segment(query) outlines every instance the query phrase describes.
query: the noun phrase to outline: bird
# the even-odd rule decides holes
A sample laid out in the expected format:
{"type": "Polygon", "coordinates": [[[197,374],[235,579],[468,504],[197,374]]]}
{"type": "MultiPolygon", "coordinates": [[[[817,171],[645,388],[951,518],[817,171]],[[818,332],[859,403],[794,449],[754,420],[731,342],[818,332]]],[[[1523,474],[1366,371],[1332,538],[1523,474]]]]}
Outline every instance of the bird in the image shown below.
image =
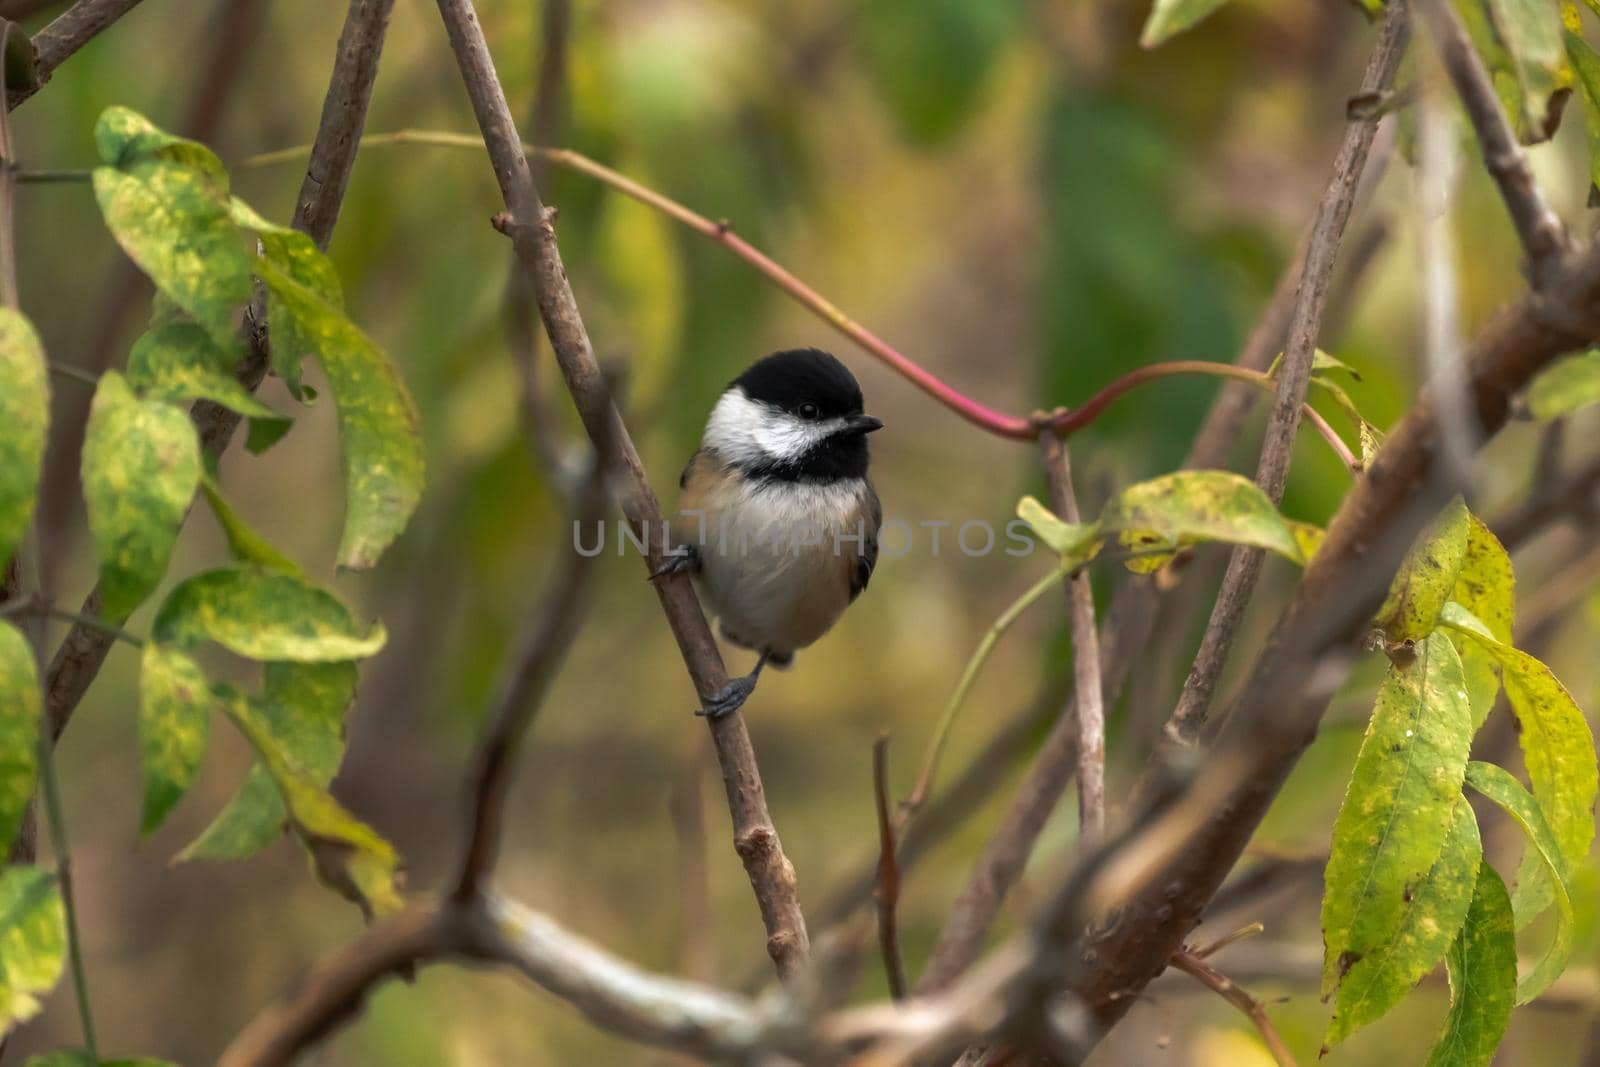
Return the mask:
{"type": "Polygon", "coordinates": [[[669,524],[671,547],[651,579],[688,573],[728,642],[759,654],[751,673],[733,679],[696,713],[715,718],[736,712],[747,701],[765,665],[788,668],[796,652],[820,639],[867,587],[877,563],[881,504],[868,475],[868,435],[882,427],[882,421],[865,413],[861,388],[848,368],[831,354],[815,348],[796,348],[773,353],[756,361],[728,385],[711,410],[699,446],[682,472],[677,512],[669,524]]]}

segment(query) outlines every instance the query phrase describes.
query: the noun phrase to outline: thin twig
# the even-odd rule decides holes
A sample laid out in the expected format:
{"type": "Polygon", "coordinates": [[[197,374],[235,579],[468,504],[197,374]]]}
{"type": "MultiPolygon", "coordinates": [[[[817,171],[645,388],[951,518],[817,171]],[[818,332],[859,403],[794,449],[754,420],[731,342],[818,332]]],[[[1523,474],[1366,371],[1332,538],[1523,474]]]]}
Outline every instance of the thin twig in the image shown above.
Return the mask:
{"type": "MultiPolygon", "coordinates": [[[[572,550],[558,565],[560,569],[530,615],[519,650],[509,664],[488,715],[475,758],[466,844],[453,895],[459,900],[466,900],[480,893],[497,857],[510,769],[513,759],[586,615],[596,557],[572,550]]],[[[593,473],[579,493],[571,520],[579,530],[603,522],[606,500],[598,463],[592,463],[593,473]]]]}
{"type": "Polygon", "coordinates": [[[58,67],[97,35],[139,4],[142,0],[80,0],[35,34],[32,40],[35,52],[35,83],[30,87],[8,91],[9,106],[14,109],[37,92],[58,67]]]}
{"type": "Polygon", "coordinates": [[[1256,1028],[1279,1067],[1296,1067],[1296,1061],[1276,1031],[1260,1001],[1238,986],[1199,955],[1185,950],[1174,954],[1172,961],[1174,966],[1192,976],[1222,997],[1244,1014],[1256,1028]]]}
{"type": "Polygon", "coordinates": [[[97,387],[99,382],[99,375],[75,366],[52,361],[48,368],[49,372],[57,376],[93,389],[97,387]]]}
{"type": "MultiPolygon", "coordinates": [[[[1277,375],[1277,390],[1256,475],[1257,484],[1275,503],[1282,498],[1321,325],[1322,314],[1338,250],[1354,201],[1357,187],[1376,133],[1378,116],[1350,120],[1333,166],[1333,176],[1318,209],[1289,327],[1287,348],[1277,375]]],[[[1169,744],[1192,746],[1198,737],[1265,557],[1261,550],[1243,547],[1234,549],[1199,649],[1174,711],[1163,732],[1169,744]]],[[[1362,92],[1386,92],[1393,84],[1408,37],[1409,20],[1404,2],[1391,2],[1382,31],[1362,81],[1362,92]]]]}
{"type": "MultiPolygon", "coordinates": [[[[1087,570],[1081,571],[1064,581],[1069,608],[1075,684],[1074,701],[1078,733],[1076,750],[1081,844],[1097,839],[1105,828],[1105,769],[1103,692],[1093,592],[1087,570]]],[[[1049,432],[1040,437],[1043,466],[1052,508],[1062,521],[1076,525],[1081,519],[1072,480],[1070,458],[1065,443],[1049,432]]]]}
{"type": "MultiPolygon", "coordinates": [[[[296,204],[293,224],[323,248],[327,246],[359,143],[393,0],[352,0],[340,41],[311,158],[296,204]]],[[[79,624],[70,630],[50,663],[46,687],[46,709],[53,736],[59,737],[103,664],[111,644],[111,637],[79,624]]],[[[203,447],[215,458],[224,450],[240,422],[239,415],[214,403],[199,401],[190,413],[203,447]]],[[[256,309],[246,316],[247,356],[238,373],[242,383],[253,390],[267,373],[268,357],[264,316],[256,309]]],[[[98,617],[101,611],[98,585],[85,599],[81,614],[98,617]]]]}
{"type": "Polygon", "coordinates": [[[1528,259],[1530,278],[1535,288],[1541,287],[1573,247],[1567,231],[1534,180],[1528,162],[1503,109],[1492,78],[1472,44],[1466,30],[1452,6],[1442,0],[1417,0],[1419,10],[1479,139],[1485,167],[1497,185],[1528,259]]]}
{"type": "Polygon", "coordinates": [[[879,859],[876,896],[879,941],[890,995],[894,1000],[904,1000],[908,989],[904,962],[900,951],[896,911],[900,894],[900,873],[897,861],[897,846],[889,796],[887,764],[888,731],[883,731],[873,745],[873,781],[879,842],[879,859]]]}
{"type": "MultiPolygon", "coordinates": [[[[439,0],[439,6],[509,214],[496,225],[509,234],[525,270],[530,272],[545,327],[568,388],[625,515],[638,531],[659,531],[664,527],[661,512],[645,471],[599,369],[557,248],[553,224],[541,201],[471,0],[439,0]]],[[[798,900],[794,870],[784,853],[766,805],[759,769],[742,716],[736,714],[707,719],[723,774],[734,830],[734,843],[749,875],[767,933],[767,950],[783,977],[796,975],[809,954],[809,941],[798,900]]],[[[690,582],[680,577],[655,582],[656,591],[700,700],[708,703],[727,684],[727,672],[690,582]]],[[[650,535],[646,564],[652,571],[661,565],[662,543],[650,535]]]]}

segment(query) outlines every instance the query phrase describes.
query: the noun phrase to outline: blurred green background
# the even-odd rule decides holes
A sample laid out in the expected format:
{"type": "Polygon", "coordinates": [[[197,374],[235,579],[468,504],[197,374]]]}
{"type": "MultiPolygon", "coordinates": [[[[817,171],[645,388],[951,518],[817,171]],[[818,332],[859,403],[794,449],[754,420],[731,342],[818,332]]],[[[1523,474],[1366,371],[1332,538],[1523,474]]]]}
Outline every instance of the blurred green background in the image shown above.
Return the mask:
{"type": "MultiPolygon", "coordinates": [[[[563,142],[733,226],[856,318],[971,396],[1011,411],[1079,402],[1123,370],[1160,359],[1233,359],[1319,197],[1374,30],[1353,6],[1329,0],[1244,0],[1154,53],[1135,45],[1146,5],[1115,0],[631,0],[576,2],[563,142]]],[[[499,198],[481,153],[410,145],[362,154],[331,246],[354,318],[387,347],[419,400],[431,485],[411,529],[370,576],[334,575],[341,489],[331,405],[306,408],[285,442],[260,459],[234,448],[221,465],[230,494],[257,528],[391,629],[391,645],[365,667],[338,796],[400,847],[414,888],[434,888],[455,856],[463,768],[499,663],[571,533],[527,446],[505,318],[510,251],[486,223],[499,198]]],[[[595,606],[522,758],[501,880],[507,891],[641,965],[735,986],[765,979],[763,940],[691,690],[637,561],[607,553],[595,606]]],[[[316,956],[357,932],[355,910],[317,886],[289,842],[238,866],[168,865],[231,793],[248,761],[242,744],[220,729],[201,781],[155,840],[138,847],[134,657],[116,649],[60,748],[92,987],[104,1048],[202,1064],[316,956]]],[[[599,355],[626,368],[634,432],[658,492],[668,497],[715,395],[747,362],[775,348],[819,344],[847,360],[887,429],[874,437],[874,476],[890,518],[1005,523],[1021,493],[1040,491],[1032,449],[976,432],[839,338],[721,249],[576,175],[551,174],[562,248],[599,355]]],[[[810,908],[875,853],[869,748],[887,727],[896,793],[908,790],[923,745],[968,653],[1001,608],[1043,573],[1043,558],[969,557],[950,544],[951,529],[880,565],[869,593],[789,674],[768,674],[747,710],[771,808],[810,908]]],[[[91,166],[91,127],[103,106],[128,104],[174,132],[201,132],[229,163],[312,138],[345,5],[257,0],[149,0],[77,55],[14,117],[18,152],[29,168],[91,166]]],[[[510,977],[441,967],[384,988],[361,1020],[307,1059],[317,1065],[666,1062],[597,1031],[563,1005],[510,977]]],[[[24,304],[57,362],[118,367],[145,318],[148,294],[106,234],[87,185],[23,185],[16,220],[24,304]]],[[[1365,374],[1350,391],[1378,425],[1389,425],[1414,393],[1420,361],[1411,171],[1397,155],[1349,232],[1377,253],[1359,277],[1343,276],[1322,343],[1365,374]]],[[[1180,378],[1138,390],[1072,443],[1085,511],[1120,485],[1176,467],[1217,388],[1210,380],[1180,378]]],[[[398,0],[367,130],[475,128],[433,3],[398,0]]],[[[1096,1063],[1269,1063],[1241,1016],[1196,987],[1165,980],[1105,1045],[1096,1063]]],[[[1001,644],[956,730],[946,777],[1070,666],[1060,603],[1051,598],[1001,644]]],[[[1123,797],[1182,680],[1210,602],[1204,582],[1176,597],[1110,726],[1111,793],[1123,797]]],[[[1260,835],[1291,853],[1324,850],[1376,677],[1362,670],[1260,835]]],[[[1455,217],[1466,328],[1520,292],[1518,249],[1486,177],[1468,164],[1455,217]]],[[[908,877],[901,914],[908,960],[917,966],[1010,791],[1002,789],[908,877]]],[[[1516,1014],[1501,1063],[1579,1064],[1597,993],[1516,1014]]],[[[514,109],[530,113],[539,57],[539,4],[483,0],[479,8],[514,109]]],[[[1439,982],[1332,1056],[1331,1063],[1420,1062],[1445,1009],[1439,982]]],[[[1537,431],[1520,423],[1488,450],[1474,504],[1492,518],[1529,489],[1537,431]]],[[[58,597],[74,601],[92,582],[81,503],[68,491],[44,501],[58,597]]],[[[1582,129],[1574,116],[1533,162],[1564,216],[1588,230],[1582,129]]],[[[1305,975],[1254,981],[1297,1054],[1313,1059],[1326,1014],[1305,975]]],[[[1312,436],[1300,447],[1284,510],[1325,522],[1349,479],[1312,436]]],[[[1596,703],[1595,610],[1577,610],[1543,650],[1583,705],[1596,703]]],[[[1268,945],[1317,957],[1316,882],[1218,927],[1263,917],[1268,945]]],[[[234,172],[240,194],[285,222],[303,170],[289,164],[234,172]]],[[[9,1054],[77,1042],[71,994],[64,984],[9,1054]]],[[[1518,556],[1528,591],[1573,555],[1585,535],[1561,529],[1518,556]]],[[[194,516],[170,575],[181,576],[227,553],[209,514],[194,516]]],[[[1272,562],[1240,649],[1256,647],[1293,574],[1272,562]]],[[[1047,830],[1032,875],[1052,871],[1074,835],[1070,800],[1047,830]]],[[[80,427],[86,391],[57,378],[57,423],[80,427]]],[[[1593,975],[1600,922],[1590,893],[1576,981],[1593,975]]],[[[1093,578],[1102,608],[1123,573],[1103,564],[1093,578]]],[[[1491,853],[1509,875],[1515,836],[1490,834],[1491,853]]],[[[1234,460],[1253,471],[1259,412],[1234,460]]],[[[558,434],[576,443],[575,422],[557,390],[558,434]]],[[[1006,922],[1026,913],[1040,882],[1020,887],[1006,922]]],[[[875,958],[855,994],[883,994],[875,958]]],[[[262,394],[286,411],[296,406],[275,380],[262,394]]],[[[69,474],[76,440],[52,443],[69,474]]]]}

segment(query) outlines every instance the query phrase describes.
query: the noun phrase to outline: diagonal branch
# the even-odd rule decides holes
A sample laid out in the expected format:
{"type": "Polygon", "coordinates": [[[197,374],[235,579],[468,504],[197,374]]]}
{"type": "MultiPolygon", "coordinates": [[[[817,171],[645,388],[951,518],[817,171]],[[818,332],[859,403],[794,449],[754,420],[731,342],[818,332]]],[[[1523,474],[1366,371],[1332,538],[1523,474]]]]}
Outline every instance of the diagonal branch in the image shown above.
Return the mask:
{"type": "Polygon", "coordinates": [[[15,108],[35,94],[59,66],[96,36],[138,5],[142,0],[81,0],[40,30],[32,39],[35,57],[34,83],[31,87],[8,91],[9,108],[15,108]]]}
{"type": "Polygon", "coordinates": [[[1202,955],[1184,949],[1173,955],[1173,966],[1190,975],[1223,998],[1245,1015],[1257,1029],[1279,1067],[1295,1067],[1296,1061],[1277,1032],[1259,1001],[1206,961],[1202,955]]]}
{"type": "MultiPolygon", "coordinates": [[[[1322,321],[1322,314],[1340,243],[1354,203],[1357,187],[1376,133],[1379,115],[1362,115],[1350,121],[1333,167],[1333,176],[1316,214],[1288,331],[1288,343],[1278,375],[1278,386],[1256,475],[1257,484],[1276,503],[1282,498],[1322,321]]],[[[1173,714],[1163,731],[1168,741],[1182,746],[1195,743],[1262,567],[1264,552],[1252,548],[1234,549],[1200,647],[1173,714]]],[[[1383,93],[1392,86],[1408,39],[1409,18],[1404,0],[1393,0],[1361,84],[1362,94],[1383,93]]]]}
{"type": "MultiPolygon", "coordinates": [[[[496,221],[512,237],[514,249],[531,277],[546,330],[583,425],[600,456],[612,490],[628,520],[647,536],[647,565],[654,571],[660,564],[664,545],[649,532],[663,530],[662,514],[645,471],[599,369],[557,247],[552,220],[542,204],[471,0],[439,0],[439,7],[510,216],[496,221]]],[[[809,954],[809,941],[797,897],[795,877],[768,812],[757,762],[742,717],[736,714],[707,720],[723,773],[734,831],[734,842],[752,884],[767,933],[767,950],[785,979],[798,972],[809,954]]],[[[657,594],[701,702],[710,701],[728,681],[721,657],[689,581],[679,577],[656,582],[657,594]]]]}

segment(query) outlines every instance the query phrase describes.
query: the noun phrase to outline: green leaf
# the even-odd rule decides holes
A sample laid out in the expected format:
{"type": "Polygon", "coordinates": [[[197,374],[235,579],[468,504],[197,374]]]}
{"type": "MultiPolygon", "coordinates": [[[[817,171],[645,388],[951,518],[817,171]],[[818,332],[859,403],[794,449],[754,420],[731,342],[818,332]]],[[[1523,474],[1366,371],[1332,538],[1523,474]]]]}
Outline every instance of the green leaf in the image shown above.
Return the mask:
{"type": "Polygon", "coordinates": [[[1419,886],[1440,856],[1459,795],[1471,739],[1471,721],[1458,654],[1445,635],[1433,633],[1418,643],[1415,658],[1405,665],[1392,665],[1381,688],[1333,830],[1322,911],[1325,954],[1321,989],[1326,996],[1357,963],[1387,949],[1400,930],[1408,909],[1407,897],[1419,886]]]}
{"type": "Polygon", "coordinates": [[[1570,85],[1571,73],[1566,65],[1561,22],[1557,7],[1546,0],[1486,0],[1493,27],[1510,58],[1510,67],[1520,92],[1521,116],[1516,123],[1518,135],[1526,144],[1542,141],[1553,135],[1559,120],[1560,102],[1551,100],[1556,93],[1570,85]]]}
{"type": "Polygon", "coordinates": [[[1563,35],[1564,45],[1573,70],[1575,87],[1583,105],[1588,149],[1591,203],[1600,193],[1600,55],[1583,39],[1581,28],[1567,27],[1563,35]]]}
{"type": "MultiPolygon", "coordinates": [[[[245,202],[235,197],[230,202],[230,213],[237,225],[256,232],[264,259],[280,272],[342,314],[343,310],[342,286],[332,262],[306,234],[267,221],[245,202]]],[[[271,354],[273,371],[283,379],[295,397],[308,403],[315,398],[315,393],[302,384],[301,365],[304,356],[318,354],[318,334],[305,330],[280,293],[269,287],[267,295],[268,322],[272,337],[271,354]]]]}
{"type": "Polygon", "coordinates": [[[213,479],[208,476],[201,479],[201,489],[228,542],[232,554],[238,561],[256,564],[267,570],[281,571],[293,575],[302,575],[301,568],[285,556],[248,526],[226,500],[213,479]]]}
{"type": "Polygon", "coordinates": [[[1451,1007],[1442,1033],[1425,1067],[1489,1067],[1506,1028],[1515,999],[1517,962],[1512,911],[1505,887],[1495,870],[1485,862],[1480,864],[1467,919],[1446,956],[1451,992],[1451,1007]]]}
{"type": "Polygon", "coordinates": [[[1545,821],[1537,802],[1509,773],[1497,766],[1473,760],[1467,768],[1465,781],[1481,794],[1501,807],[1521,827],[1544,864],[1552,884],[1557,914],[1554,936],[1544,956],[1517,985],[1517,1004],[1524,1004],[1536,998],[1550,986],[1564,969],[1572,954],[1574,912],[1565,882],[1566,874],[1559,846],[1545,821]]]}
{"type": "Polygon", "coordinates": [[[8,622],[0,621],[0,853],[10,849],[35,791],[41,711],[41,691],[32,648],[22,633],[8,622]]]}
{"type": "Polygon", "coordinates": [[[155,831],[192,784],[200,767],[207,746],[213,702],[208,681],[198,666],[184,653],[152,641],[144,646],[141,663],[139,733],[145,789],[141,837],[147,837],[155,831]]]}
{"type": "Polygon", "coordinates": [[[163,402],[138,400],[120,374],[110,370],[101,376],[92,404],[83,443],[82,477],[89,524],[101,565],[102,612],[110,619],[125,617],[155,589],[167,567],[178,533],[203,471],[195,427],[183,411],[163,402]]]}
{"type": "Polygon", "coordinates": [[[282,311],[271,322],[275,338],[283,336],[279,328],[286,322],[294,324],[290,333],[318,359],[337,401],[347,500],[346,522],[339,551],[340,565],[358,569],[370,568],[405,527],[419,500],[424,480],[424,463],[415,407],[391,362],[336,306],[276,267],[262,262],[257,269],[282,311]]]}
{"type": "Polygon", "coordinates": [[[1421,535],[1404,560],[1375,621],[1391,646],[1418,640],[1435,630],[1441,610],[1455,586],[1466,560],[1470,520],[1465,504],[1458,498],[1449,505],[1421,535]]]}
{"type": "Polygon", "coordinates": [[[854,23],[868,72],[900,130],[921,145],[936,145],[959,131],[977,106],[1001,48],[1017,24],[1020,5],[1016,0],[877,0],[859,9],[854,23]]]}
{"type": "MultiPolygon", "coordinates": [[[[1593,810],[1600,782],[1593,735],[1582,711],[1550,669],[1535,657],[1493,639],[1486,625],[1455,603],[1447,605],[1442,620],[1492,655],[1500,665],[1507,696],[1521,728],[1519,738],[1532,791],[1555,841],[1565,871],[1575,870],[1586,859],[1594,834],[1593,810]]],[[[1537,860],[1529,857],[1519,878],[1515,901],[1519,925],[1524,925],[1552,902],[1553,892],[1537,860]]]]}
{"type": "MultiPolygon", "coordinates": [[[[604,283],[603,294],[590,305],[603,315],[595,331],[634,356],[630,361],[629,403],[647,411],[661,402],[664,391],[675,381],[679,365],[679,353],[689,301],[686,291],[686,271],[677,230],[666,215],[630,197],[612,196],[601,201],[594,257],[604,283]]],[[[630,156],[613,165],[645,185],[657,184],[645,161],[630,156]]]]}
{"type": "Polygon", "coordinates": [[[105,165],[93,170],[93,186],[108,227],[122,248],[165,294],[195,319],[221,345],[227,346],[235,333],[234,313],[251,296],[250,257],[229,214],[226,175],[216,157],[201,145],[169,136],[132,111],[115,107],[103,112],[96,129],[96,141],[105,165]]]}
{"type": "Polygon", "coordinates": [[[263,454],[284,437],[293,426],[293,419],[277,416],[270,418],[249,418],[245,447],[253,455],[263,454]]]}
{"type": "Polygon", "coordinates": [[[1473,895],[1473,880],[1482,859],[1482,846],[1475,817],[1464,797],[1458,791],[1447,819],[1447,832],[1437,859],[1419,884],[1406,886],[1402,916],[1394,935],[1351,964],[1339,985],[1335,1011],[1324,1042],[1325,1049],[1333,1047],[1362,1027],[1388,1013],[1445,955],[1467,918],[1473,895]]]}
{"type": "Polygon", "coordinates": [[[1298,564],[1305,561],[1293,531],[1266,495],[1251,480],[1227,471],[1206,470],[1176,472],[1128,487],[1106,504],[1099,523],[1102,530],[1136,533],[1144,542],[1177,548],[1204,540],[1256,546],[1276,553],[1298,564]]]}
{"type": "Polygon", "coordinates": [[[0,570],[4,567],[26,531],[34,509],[50,410],[50,397],[47,366],[42,346],[29,320],[10,308],[0,308],[0,570]]]}
{"type": "Polygon", "coordinates": [[[399,887],[399,859],[392,846],[369,827],[347,812],[329,793],[290,759],[273,733],[270,723],[253,703],[235,694],[224,703],[230,716],[249,741],[280,794],[294,828],[310,854],[318,877],[328,886],[358,905],[369,919],[395,911],[403,904],[399,887]]]}
{"type": "Polygon", "coordinates": [[[1060,556],[1062,569],[1072,569],[1093,558],[1100,546],[1098,524],[1073,524],[1064,522],[1034,497],[1026,496],[1019,501],[1016,513],[1045,545],[1060,556]]]}
{"type": "Polygon", "coordinates": [[[1227,0],[1157,0],[1140,34],[1140,46],[1149,49],[1160,45],[1173,36],[1190,28],[1222,6],[1227,0]]]}
{"type": "Polygon", "coordinates": [[[176,402],[204,398],[244,415],[260,418],[278,418],[277,413],[252,395],[232,373],[239,355],[238,346],[223,348],[197,322],[177,321],[153,328],[136,340],[128,358],[127,381],[143,398],[176,402]]]}
{"type": "Polygon", "coordinates": [[[66,951],[66,936],[63,904],[55,881],[48,873],[33,866],[10,866],[0,874],[0,1034],[9,1033],[16,1025],[37,1015],[41,1007],[40,998],[54,987],[62,972],[66,951]]]}
{"type": "Polygon", "coordinates": [[[245,563],[200,573],[175,586],[159,610],[153,624],[154,639],[186,649],[209,639],[248,659],[325,662],[363,658],[377,652],[387,640],[382,624],[362,628],[334,595],[302,577],[245,563]]]}
{"type": "Polygon", "coordinates": [[[1600,348],[1561,359],[1537,375],[1528,388],[1527,399],[1530,412],[1542,422],[1558,419],[1600,402],[1600,348]]]}
{"type": "MultiPolygon", "coordinates": [[[[1511,644],[1514,613],[1515,575],[1509,555],[1491,530],[1477,517],[1469,514],[1465,557],[1450,598],[1482,622],[1492,638],[1507,646],[1511,644]]],[[[1499,662],[1492,652],[1465,636],[1452,632],[1451,637],[1461,655],[1474,717],[1474,729],[1479,728],[1491,710],[1500,687],[1499,662]]]]}
{"type": "MultiPolygon", "coordinates": [[[[282,753],[312,782],[326,788],[336,774],[344,752],[344,718],[354,698],[358,672],[354,662],[318,664],[274,663],[265,664],[263,693],[255,703],[282,753]]],[[[258,851],[283,834],[288,816],[276,786],[259,760],[251,769],[239,791],[207,829],[178,855],[178,861],[242,859],[258,851]]]]}

